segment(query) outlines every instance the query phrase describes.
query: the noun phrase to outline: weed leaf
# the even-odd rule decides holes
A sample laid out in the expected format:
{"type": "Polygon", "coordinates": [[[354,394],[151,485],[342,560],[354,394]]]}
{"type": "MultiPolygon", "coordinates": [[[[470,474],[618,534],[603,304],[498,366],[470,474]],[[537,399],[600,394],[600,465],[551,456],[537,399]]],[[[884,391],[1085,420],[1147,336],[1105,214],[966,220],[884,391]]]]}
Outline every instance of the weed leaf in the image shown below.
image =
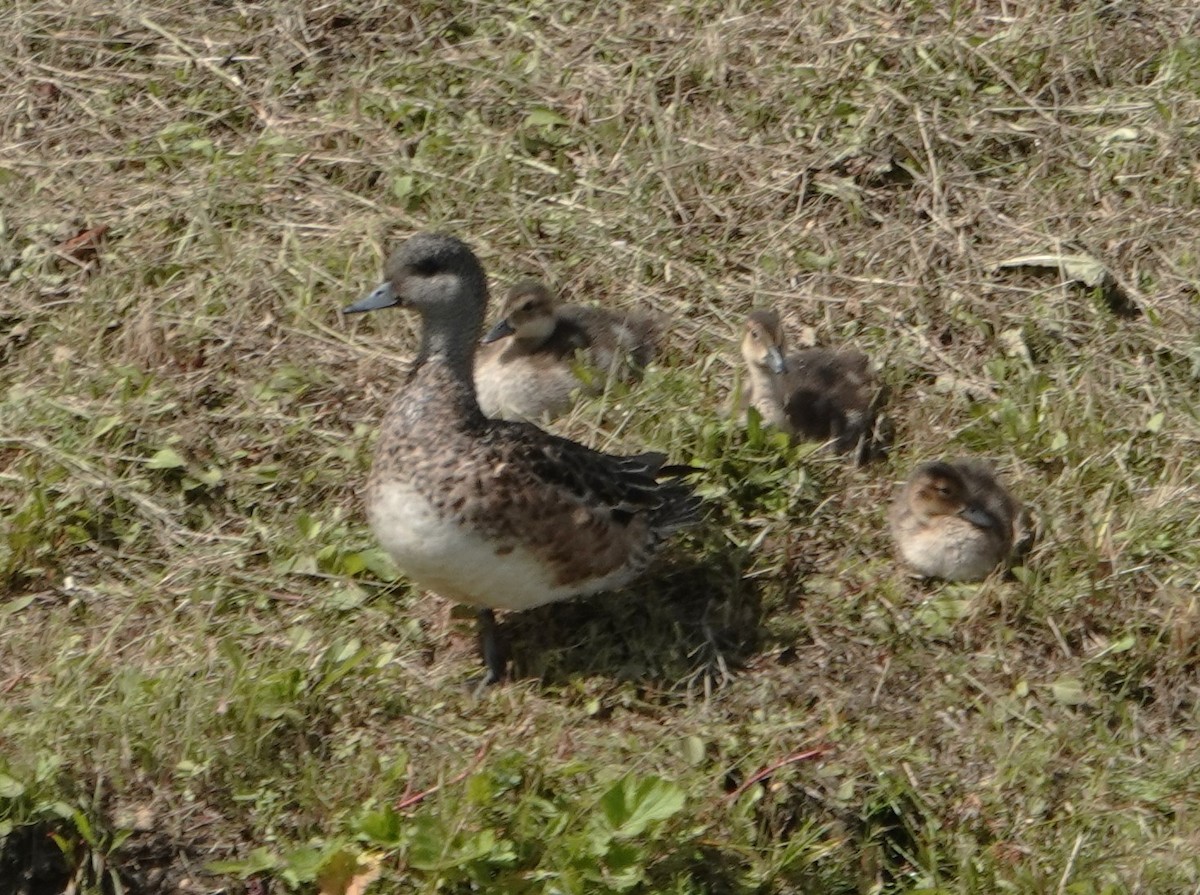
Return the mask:
{"type": "Polygon", "coordinates": [[[1084,254],[1042,254],[1022,256],[1006,259],[996,264],[996,270],[1023,267],[1058,270],[1068,279],[1080,282],[1089,287],[1101,286],[1111,281],[1112,277],[1108,269],[1100,262],[1091,256],[1084,254]]]}
{"type": "Polygon", "coordinates": [[[316,878],[319,895],[360,895],[380,876],[380,856],[371,854],[357,855],[346,849],[341,849],[328,858],[316,878]]]}
{"type": "Polygon", "coordinates": [[[158,451],[146,461],[146,466],[151,469],[172,469],[184,467],[186,464],[183,458],[174,450],[170,448],[163,448],[158,451]]]}
{"type": "Polygon", "coordinates": [[[631,837],[639,835],[653,824],[663,821],[677,813],[683,806],[685,798],[683,790],[676,785],[657,777],[650,777],[638,780],[628,775],[611,788],[601,799],[601,807],[612,835],[620,837],[631,837]]]}
{"type": "Polygon", "coordinates": [[[4,774],[0,773],[0,798],[11,799],[19,798],[25,791],[25,786],[18,781],[4,774]]]}

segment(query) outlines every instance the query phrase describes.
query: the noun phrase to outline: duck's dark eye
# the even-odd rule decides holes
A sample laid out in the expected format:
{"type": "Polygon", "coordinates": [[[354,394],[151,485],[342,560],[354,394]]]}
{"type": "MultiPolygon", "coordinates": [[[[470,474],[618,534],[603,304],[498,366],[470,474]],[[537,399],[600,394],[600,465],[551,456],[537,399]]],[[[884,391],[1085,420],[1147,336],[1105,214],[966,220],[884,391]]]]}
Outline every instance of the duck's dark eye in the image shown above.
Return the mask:
{"type": "Polygon", "coordinates": [[[757,341],[761,338],[760,337],[759,333],[755,331],[751,331],[751,336],[753,340],[757,341]]]}
{"type": "Polygon", "coordinates": [[[432,258],[422,258],[412,263],[411,268],[414,274],[425,277],[432,276],[438,272],[439,267],[436,261],[432,258]]]}

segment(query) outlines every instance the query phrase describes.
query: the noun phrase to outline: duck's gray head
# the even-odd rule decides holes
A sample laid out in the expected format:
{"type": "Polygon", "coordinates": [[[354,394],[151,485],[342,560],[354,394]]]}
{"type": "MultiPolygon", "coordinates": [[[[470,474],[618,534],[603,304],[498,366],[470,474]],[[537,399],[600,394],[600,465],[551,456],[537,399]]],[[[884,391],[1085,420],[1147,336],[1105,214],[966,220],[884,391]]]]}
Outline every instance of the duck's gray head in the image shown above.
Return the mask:
{"type": "Polygon", "coordinates": [[[394,250],[385,267],[385,280],[367,295],[344,309],[344,313],[355,313],[395,306],[417,310],[427,321],[455,321],[461,329],[475,331],[480,327],[487,302],[486,276],[480,263],[468,245],[455,237],[436,233],[418,233],[394,250]]]}
{"type": "Polygon", "coordinates": [[[775,311],[767,309],[757,309],[748,314],[742,341],[742,354],[747,363],[753,366],[763,367],[776,374],[783,374],[787,371],[784,353],[785,346],[783,330],[779,316],[775,311]]]}

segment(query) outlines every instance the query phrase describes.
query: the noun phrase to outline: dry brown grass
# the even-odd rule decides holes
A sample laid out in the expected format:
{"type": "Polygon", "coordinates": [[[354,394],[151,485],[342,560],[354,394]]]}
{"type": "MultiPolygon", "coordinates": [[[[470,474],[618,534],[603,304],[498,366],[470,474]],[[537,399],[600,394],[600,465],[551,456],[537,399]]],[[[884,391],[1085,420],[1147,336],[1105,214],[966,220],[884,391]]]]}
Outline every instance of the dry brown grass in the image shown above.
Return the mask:
{"type": "MultiPolygon", "coordinates": [[[[763,3],[597,7],[587,4],[110,4],[15,0],[0,17],[0,264],[9,284],[0,303],[0,582],[0,771],[24,789],[0,800],[0,825],[62,831],[76,851],[33,868],[48,887],[61,871],[98,888],[97,854],[136,890],[169,890],[211,860],[308,842],[351,843],[355,816],[457,774],[485,741],[493,745],[479,772],[503,792],[482,807],[452,786],[404,821],[492,830],[515,845],[514,863],[487,864],[493,882],[560,885],[572,827],[544,843],[523,825],[533,805],[568,803],[581,819],[614,775],[657,773],[688,790],[687,808],[648,849],[642,890],[779,891],[1186,891],[1196,889],[1197,695],[1198,374],[1200,15],[1185,3],[1108,3],[763,3]],[[717,510],[711,529],[679,548],[656,579],[627,594],[510,619],[521,680],[474,704],[459,689],[474,663],[468,625],[401,585],[382,589],[356,498],[374,428],[414,334],[407,319],[348,325],[336,311],[376,278],[387,245],[425,227],[452,230],[473,242],[498,285],[536,273],[576,300],[655,307],[675,318],[676,345],[637,392],[583,405],[561,430],[615,449],[656,446],[701,463],[717,510]],[[854,343],[881,363],[900,437],[888,462],[855,472],[817,454],[745,438],[717,414],[736,376],[732,336],[748,308],[770,302],[822,344],[854,343]],[[919,458],[966,451],[995,457],[1017,493],[1038,508],[1046,534],[1020,578],[971,588],[918,587],[893,566],[881,522],[891,486],[919,458]],[[1051,270],[996,269],[999,261],[1032,253],[1089,254],[1112,272],[1113,288],[1087,291],[1051,270]],[[820,760],[791,765],[732,808],[722,795],[756,770],[816,742],[834,745],[820,760]],[[132,808],[149,807],[154,823],[114,850],[132,808]],[[65,804],[101,832],[87,838],[65,804]]],[[[474,863],[423,871],[404,844],[385,850],[394,889],[466,891],[474,863]]],[[[37,850],[15,832],[0,843],[0,878],[37,850]]]]}

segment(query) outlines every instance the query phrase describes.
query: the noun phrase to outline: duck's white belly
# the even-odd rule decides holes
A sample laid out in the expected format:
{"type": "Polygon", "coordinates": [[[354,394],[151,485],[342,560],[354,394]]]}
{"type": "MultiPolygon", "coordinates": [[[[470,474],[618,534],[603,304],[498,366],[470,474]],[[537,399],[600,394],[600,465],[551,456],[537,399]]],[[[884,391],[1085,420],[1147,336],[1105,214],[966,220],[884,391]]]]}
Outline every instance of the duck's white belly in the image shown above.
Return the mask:
{"type": "Polygon", "coordinates": [[[928,530],[914,533],[900,542],[901,554],[922,575],[956,581],[976,581],[987,577],[1001,560],[999,547],[986,533],[964,520],[944,520],[955,524],[940,527],[941,530],[928,530]]]}
{"type": "MultiPolygon", "coordinates": [[[[605,576],[566,585],[555,583],[555,572],[527,544],[494,542],[440,514],[419,492],[402,482],[378,486],[369,510],[371,525],[378,539],[403,573],[415,583],[444,597],[480,607],[520,610],[575,596],[612,589],[628,581],[635,570],[623,567],[605,576]]],[[[564,538],[574,533],[566,530],[564,538]]]]}

